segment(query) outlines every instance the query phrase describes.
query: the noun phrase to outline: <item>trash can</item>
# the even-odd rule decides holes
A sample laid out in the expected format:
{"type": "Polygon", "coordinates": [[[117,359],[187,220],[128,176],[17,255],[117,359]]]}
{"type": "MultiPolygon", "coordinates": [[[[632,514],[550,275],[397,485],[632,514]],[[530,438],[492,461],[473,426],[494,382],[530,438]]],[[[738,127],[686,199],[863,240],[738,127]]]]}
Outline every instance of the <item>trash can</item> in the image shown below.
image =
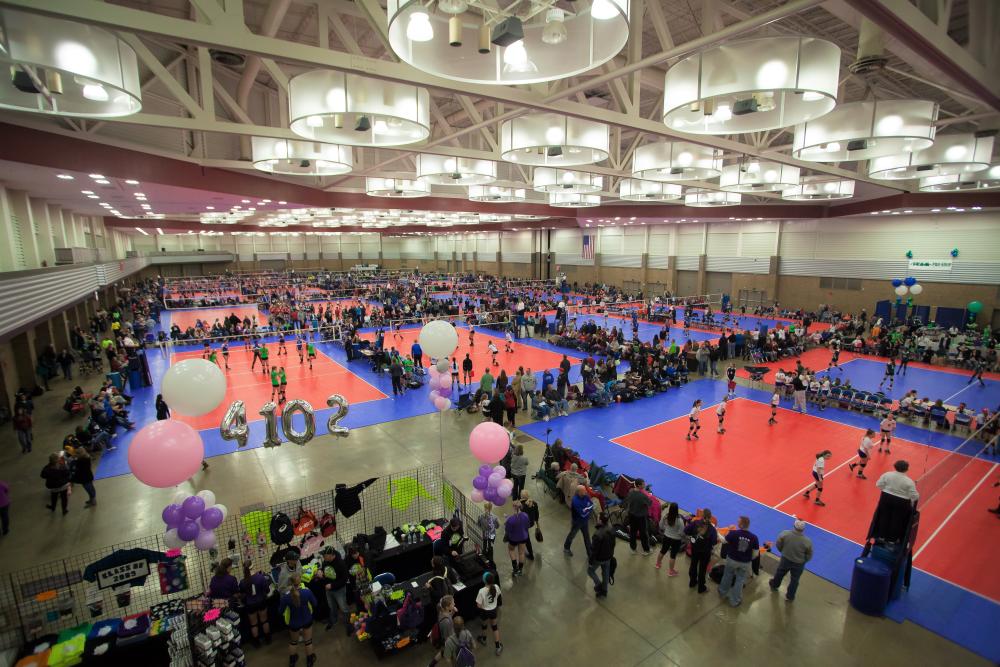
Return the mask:
{"type": "Polygon", "coordinates": [[[856,559],[851,583],[850,598],[851,605],[860,612],[870,615],[882,616],[889,599],[891,576],[891,569],[888,565],[873,558],[866,557],[856,559]]]}

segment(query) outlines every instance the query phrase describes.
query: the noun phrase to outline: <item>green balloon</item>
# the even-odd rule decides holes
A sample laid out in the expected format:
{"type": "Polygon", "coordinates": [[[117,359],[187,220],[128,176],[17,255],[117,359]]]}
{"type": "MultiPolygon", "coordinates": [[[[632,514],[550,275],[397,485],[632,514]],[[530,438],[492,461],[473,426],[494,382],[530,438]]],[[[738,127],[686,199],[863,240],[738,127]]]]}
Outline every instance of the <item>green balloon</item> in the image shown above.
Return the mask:
{"type": "Polygon", "coordinates": [[[967,304],[967,309],[969,313],[978,314],[982,310],[983,304],[979,301],[973,301],[967,304]]]}

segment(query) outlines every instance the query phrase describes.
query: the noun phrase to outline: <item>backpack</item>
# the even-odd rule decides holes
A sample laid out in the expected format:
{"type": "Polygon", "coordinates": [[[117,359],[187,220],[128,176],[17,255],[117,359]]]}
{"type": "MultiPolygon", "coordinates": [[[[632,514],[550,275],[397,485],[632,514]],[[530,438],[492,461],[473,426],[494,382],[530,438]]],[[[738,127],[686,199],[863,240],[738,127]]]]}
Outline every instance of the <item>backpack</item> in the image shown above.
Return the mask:
{"type": "Polygon", "coordinates": [[[443,642],[441,637],[440,620],[438,620],[433,625],[428,635],[428,638],[432,646],[437,649],[441,649],[443,646],[443,642]]]}
{"type": "Polygon", "coordinates": [[[336,518],[328,512],[325,512],[319,520],[319,526],[320,532],[323,537],[330,537],[336,530],[336,518]]]}
{"type": "Polygon", "coordinates": [[[423,624],[424,618],[424,610],[421,602],[408,593],[405,598],[402,606],[397,613],[397,620],[398,624],[401,629],[419,628],[423,624]]]}
{"type": "Polygon", "coordinates": [[[270,524],[270,536],[273,543],[281,545],[290,543],[294,535],[294,528],[291,519],[285,514],[281,512],[277,512],[272,516],[270,524]]]}
{"type": "Polygon", "coordinates": [[[454,663],[455,667],[474,667],[476,663],[475,655],[467,644],[462,643],[457,650],[454,663]]]}
{"type": "Polygon", "coordinates": [[[294,524],[293,529],[294,535],[300,536],[305,535],[311,532],[316,528],[317,522],[315,514],[310,510],[306,510],[300,507],[297,518],[294,524]]]}

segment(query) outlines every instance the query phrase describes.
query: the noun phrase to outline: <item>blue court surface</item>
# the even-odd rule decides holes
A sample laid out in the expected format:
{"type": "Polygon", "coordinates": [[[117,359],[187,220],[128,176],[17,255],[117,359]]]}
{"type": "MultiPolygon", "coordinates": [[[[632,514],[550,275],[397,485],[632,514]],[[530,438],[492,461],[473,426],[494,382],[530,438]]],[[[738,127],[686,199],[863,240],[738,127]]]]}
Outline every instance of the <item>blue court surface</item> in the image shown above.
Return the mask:
{"type": "MultiPolygon", "coordinates": [[[[1000,404],[1000,381],[993,379],[984,379],[985,387],[976,382],[969,383],[971,372],[951,368],[937,367],[931,368],[910,364],[905,374],[897,372],[893,386],[890,390],[888,380],[884,383],[881,389],[885,395],[895,399],[902,398],[909,390],[916,390],[920,398],[928,397],[932,400],[942,399],[945,405],[956,405],[965,402],[969,408],[978,412],[982,407],[994,411],[1000,404]]],[[[886,368],[886,360],[863,358],[855,358],[841,363],[842,372],[834,368],[827,373],[832,378],[849,379],[853,387],[873,391],[878,389],[886,368]]]]}
{"type": "MultiPolygon", "coordinates": [[[[561,438],[566,445],[578,451],[585,460],[593,461],[613,472],[643,477],[661,499],[678,501],[686,510],[709,506],[723,526],[742,514],[752,517],[752,530],[764,540],[773,540],[778,533],[790,527],[792,516],[765,504],[615,443],[615,439],[686,415],[695,399],[703,399],[705,409],[715,406],[725,394],[725,383],[700,379],[663,394],[603,409],[588,409],[546,422],[537,422],[521,427],[522,431],[544,442],[561,438]]],[[[995,662],[1000,662],[1000,645],[995,634],[1000,624],[1000,603],[914,568],[910,590],[899,600],[891,603],[887,614],[896,621],[910,620],[995,662]]],[[[846,589],[850,587],[854,561],[861,553],[861,545],[811,524],[808,532],[814,543],[814,557],[807,566],[810,571],[846,589]]],[[[897,437],[944,450],[955,450],[963,440],[941,432],[930,431],[901,423],[897,429],[897,437]]],[[[873,427],[876,422],[872,416],[831,408],[822,412],[822,418],[862,428],[873,427]]],[[[770,394],[739,386],[737,396],[766,404],[770,394]]],[[[733,466],[740,466],[739,442],[734,444],[733,466]]],[[[678,446],[664,441],[663,447],[678,446]]],[[[858,519],[868,524],[869,516],[858,519]]]]}
{"type": "MultiPolygon", "coordinates": [[[[575,314],[571,312],[569,318],[576,318],[576,325],[578,329],[585,324],[594,323],[601,327],[609,329],[616,327],[624,332],[625,340],[632,340],[632,319],[615,316],[606,316],[602,314],[575,314]]],[[[670,331],[670,339],[682,346],[688,339],[695,342],[712,341],[717,341],[722,334],[696,330],[685,331],[683,326],[671,326],[670,331]]],[[[655,334],[662,332],[663,324],[650,323],[639,320],[638,325],[638,331],[639,339],[644,342],[650,341],[655,334]]],[[[555,321],[555,314],[545,316],[549,322],[555,321]]]]}

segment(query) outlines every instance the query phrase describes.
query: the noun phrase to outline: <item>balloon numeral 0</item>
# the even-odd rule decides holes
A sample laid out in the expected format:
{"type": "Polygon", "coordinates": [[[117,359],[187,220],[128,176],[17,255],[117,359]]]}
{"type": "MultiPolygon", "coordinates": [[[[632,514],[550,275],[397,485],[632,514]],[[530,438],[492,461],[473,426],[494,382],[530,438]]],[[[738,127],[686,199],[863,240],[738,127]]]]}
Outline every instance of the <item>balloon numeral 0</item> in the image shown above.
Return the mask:
{"type": "Polygon", "coordinates": [[[315,419],[312,406],[306,401],[301,399],[294,399],[287,402],[283,409],[281,417],[282,425],[282,429],[290,442],[303,446],[315,436],[315,419]],[[305,429],[297,432],[294,428],[292,418],[296,411],[300,411],[303,415],[305,422],[305,429]]]}

